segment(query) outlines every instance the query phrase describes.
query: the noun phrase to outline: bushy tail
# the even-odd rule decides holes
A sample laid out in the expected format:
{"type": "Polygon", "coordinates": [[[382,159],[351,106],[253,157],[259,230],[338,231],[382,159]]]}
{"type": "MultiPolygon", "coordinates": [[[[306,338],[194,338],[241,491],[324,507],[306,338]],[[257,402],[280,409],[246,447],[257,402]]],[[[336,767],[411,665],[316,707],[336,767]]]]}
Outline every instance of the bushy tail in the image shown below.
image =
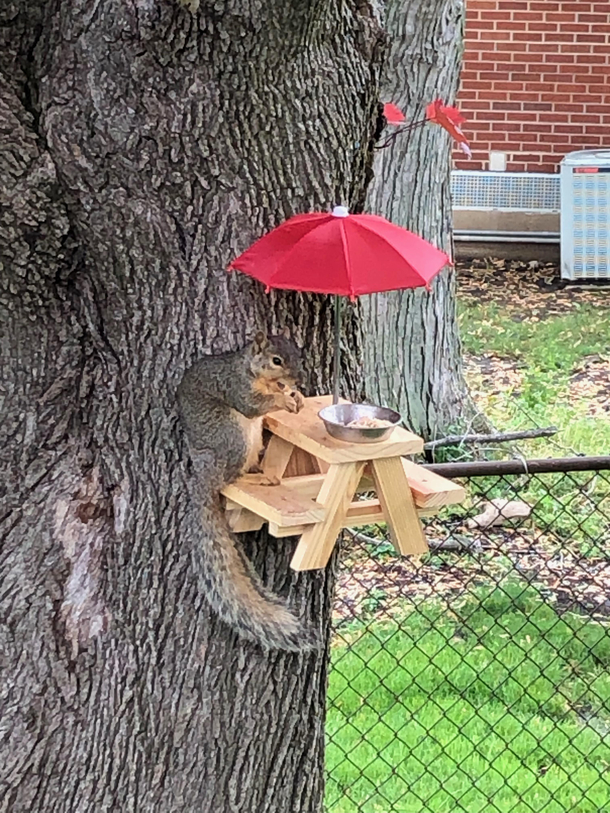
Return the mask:
{"type": "Polygon", "coordinates": [[[236,630],[240,636],[253,641],[266,649],[278,649],[290,651],[300,651],[317,648],[319,641],[314,631],[303,627],[296,617],[288,610],[280,598],[265,588],[251,563],[240,549],[230,531],[224,514],[219,504],[205,502],[200,508],[203,537],[196,553],[207,600],[222,620],[236,630]]]}

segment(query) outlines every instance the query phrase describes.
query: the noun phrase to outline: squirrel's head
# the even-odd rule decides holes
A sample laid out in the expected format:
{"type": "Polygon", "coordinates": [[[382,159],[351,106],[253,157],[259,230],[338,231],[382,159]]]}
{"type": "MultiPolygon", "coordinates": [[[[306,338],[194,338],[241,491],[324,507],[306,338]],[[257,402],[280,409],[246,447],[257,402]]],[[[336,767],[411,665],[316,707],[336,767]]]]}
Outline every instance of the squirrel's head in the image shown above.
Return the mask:
{"type": "Polygon", "coordinates": [[[250,365],[253,375],[257,378],[266,378],[269,383],[280,382],[285,385],[293,387],[300,381],[302,374],[301,356],[296,346],[285,334],[268,336],[260,330],[254,338],[251,347],[252,356],[250,365]]]}

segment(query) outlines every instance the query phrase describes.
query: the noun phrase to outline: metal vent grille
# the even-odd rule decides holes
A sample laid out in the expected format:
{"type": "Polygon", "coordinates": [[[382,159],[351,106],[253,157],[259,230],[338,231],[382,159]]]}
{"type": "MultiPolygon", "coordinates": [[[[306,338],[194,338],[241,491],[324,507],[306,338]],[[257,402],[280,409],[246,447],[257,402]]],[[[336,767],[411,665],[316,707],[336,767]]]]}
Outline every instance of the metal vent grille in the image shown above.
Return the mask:
{"type": "Polygon", "coordinates": [[[568,163],[562,166],[562,220],[561,233],[562,277],[566,279],[610,279],[610,174],[604,166],[600,167],[598,172],[580,171],[568,163]]]}
{"type": "Polygon", "coordinates": [[[548,213],[559,212],[561,199],[559,175],[536,173],[517,173],[495,172],[453,171],[451,184],[454,209],[482,210],[487,211],[497,210],[513,212],[523,212],[548,213]]]}

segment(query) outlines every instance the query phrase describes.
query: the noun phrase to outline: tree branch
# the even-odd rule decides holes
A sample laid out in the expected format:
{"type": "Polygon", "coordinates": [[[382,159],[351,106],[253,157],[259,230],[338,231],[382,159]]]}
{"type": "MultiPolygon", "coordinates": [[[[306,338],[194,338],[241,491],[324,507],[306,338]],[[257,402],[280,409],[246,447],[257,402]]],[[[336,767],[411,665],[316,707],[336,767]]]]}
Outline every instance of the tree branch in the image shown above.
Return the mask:
{"type": "Polygon", "coordinates": [[[452,435],[436,440],[428,442],[424,444],[424,450],[430,450],[442,447],[466,444],[504,442],[526,439],[552,436],[558,433],[559,428],[553,426],[549,427],[502,433],[476,434],[452,435]]]}

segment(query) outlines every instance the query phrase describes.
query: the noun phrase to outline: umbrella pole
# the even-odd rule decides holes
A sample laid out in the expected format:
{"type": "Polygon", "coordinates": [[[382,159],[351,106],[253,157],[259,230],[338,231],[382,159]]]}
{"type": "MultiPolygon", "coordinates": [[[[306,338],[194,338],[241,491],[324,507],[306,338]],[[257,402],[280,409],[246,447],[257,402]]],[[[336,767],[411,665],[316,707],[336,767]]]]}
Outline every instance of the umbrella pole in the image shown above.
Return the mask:
{"type": "Polygon", "coordinates": [[[333,404],[337,404],[339,400],[340,376],[340,346],[341,324],[341,297],[334,294],[334,320],[335,336],[334,359],[334,371],[333,404]]]}

